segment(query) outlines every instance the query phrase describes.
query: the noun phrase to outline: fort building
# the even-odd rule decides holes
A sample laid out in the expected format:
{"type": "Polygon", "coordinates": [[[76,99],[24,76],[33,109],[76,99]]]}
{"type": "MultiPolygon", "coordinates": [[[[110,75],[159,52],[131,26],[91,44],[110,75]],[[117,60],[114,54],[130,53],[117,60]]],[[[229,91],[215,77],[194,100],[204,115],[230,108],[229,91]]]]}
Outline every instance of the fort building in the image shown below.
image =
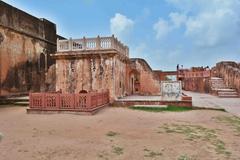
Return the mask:
{"type": "Polygon", "coordinates": [[[110,99],[112,101],[128,95],[161,95],[161,81],[172,79],[182,81],[183,89],[191,91],[218,94],[233,97],[238,97],[240,83],[239,78],[239,63],[231,62],[221,62],[212,68],[194,67],[190,69],[180,69],[177,67],[176,71],[169,71],[153,70],[145,60],[140,58],[130,58],[129,48],[113,35],[108,37],[102,37],[98,36],[93,38],[83,37],[79,39],[66,39],[56,34],[56,25],[53,23],[43,18],[37,18],[0,0],[0,96],[6,96],[27,94],[30,92],[53,92],[60,91],[63,93],[88,93],[92,92],[99,93],[109,91],[110,99]]]}
{"type": "Polygon", "coordinates": [[[99,92],[106,90],[110,90],[110,96],[112,100],[128,95],[134,94],[151,95],[160,95],[160,80],[155,76],[153,71],[145,60],[136,58],[129,58],[129,48],[123,44],[113,36],[109,37],[103,37],[89,38],[62,40],[57,40],[57,53],[51,56],[56,60],[56,89],[66,93],[72,93],[96,91],[99,92]]]}

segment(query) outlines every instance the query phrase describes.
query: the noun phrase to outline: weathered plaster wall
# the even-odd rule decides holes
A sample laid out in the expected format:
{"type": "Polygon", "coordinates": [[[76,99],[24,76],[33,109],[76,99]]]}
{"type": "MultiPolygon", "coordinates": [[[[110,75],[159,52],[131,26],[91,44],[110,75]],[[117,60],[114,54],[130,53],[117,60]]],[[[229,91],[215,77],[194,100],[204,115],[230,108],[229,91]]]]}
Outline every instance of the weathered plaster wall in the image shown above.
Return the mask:
{"type": "Polygon", "coordinates": [[[36,91],[45,90],[45,73],[48,69],[54,62],[50,57],[50,53],[54,53],[56,50],[56,25],[44,19],[39,19],[30,15],[7,4],[1,1],[0,2],[0,65],[0,95],[6,95],[26,93],[29,91],[36,91]]]}
{"type": "Polygon", "coordinates": [[[225,83],[228,87],[237,89],[238,92],[240,92],[240,63],[232,62],[219,62],[218,64],[217,62],[215,69],[214,68],[215,73],[214,74],[219,77],[221,77],[223,78],[225,83]]]}
{"type": "Polygon", "coordinates": [[[154,75],[154,73],[150,67],[145,60],[141,59],[132,59],[132,64],[133,62],[135,66],[135,70],[137,70],[139,74],[139,80],[140,84],[139,93],[145,95],[159,95],[160,93],[160,82],[158,78],[154,75]]]}
{"type": "Polygon", "coordinates": [[[56,72],[57,76],[56,81],[56,90],[61,90],[66,93],[77,93],[82,90],[91,91],[96,91],[100,92],[108,89],[110,91],[110,95],[111,99],[115,99],[118,97],[123,97],[126,92],[126,83],[125,85],[126,77],[126,63],[122,62],[116,55],[112,56],[104,55],[106,56],[93,55],[89,55],[89,57],[72,59],[56,59],[56,72]]]}
{"type": "Polygon", "coordinates": [[[209,93],[210,91],[209,78],[198,77],[194,77],[192,78],[185,78],[183,81],[183,88],[184,90],[197,92],[204,93],[209,93]]]}
{"type": "Polygon", "coordinates": [[[114,59],[115,63],[114,67],[113,65],[114,85],[115,86],[114,88],[116,97],[120,97],[124,96],[128,94],[128,78],[129,78],[127,74],[126,75],[127,71],[128,63],[125,61],[121,60],[118,56],[117,54],[114,59]]]}

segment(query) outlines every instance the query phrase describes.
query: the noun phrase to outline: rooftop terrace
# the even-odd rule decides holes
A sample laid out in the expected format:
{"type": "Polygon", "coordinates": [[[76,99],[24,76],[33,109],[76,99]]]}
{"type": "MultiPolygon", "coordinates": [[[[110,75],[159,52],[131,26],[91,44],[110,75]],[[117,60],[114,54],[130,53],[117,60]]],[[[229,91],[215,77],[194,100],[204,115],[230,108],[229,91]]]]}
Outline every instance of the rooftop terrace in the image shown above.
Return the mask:
{"type": "Polygon", "coordinates": [[[71,39],[71,38],[68,40],[57,40],[57,51],[58,53],[62,52],[75,51],[91,51],[91,50],[95,51],[102,50],[100,51],[109,50],[114,50],[128,57],[129,55],[129,48],[118,40],[118,39],[114,37],[114,35],[110,37],[99,37],[99,36],[95,38],[87,38],[83,37],[82,39],[71,39]]]}

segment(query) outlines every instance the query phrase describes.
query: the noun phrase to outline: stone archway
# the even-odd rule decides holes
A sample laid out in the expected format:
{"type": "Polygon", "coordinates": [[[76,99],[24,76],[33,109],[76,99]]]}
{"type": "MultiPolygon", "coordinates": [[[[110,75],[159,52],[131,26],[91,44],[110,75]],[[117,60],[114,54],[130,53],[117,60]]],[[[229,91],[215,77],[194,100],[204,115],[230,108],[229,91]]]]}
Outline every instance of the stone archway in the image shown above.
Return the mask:
{"type": "Polygon", "coordinates": [[[130,77],[129,87],[130,89],[131,94],[139,94],[140,90],[140,73],[136,70],[132,70],[130,73],[129,77],[130,77]]]}
{"type": "Polygon", "coordinates": [[[2,42],[3,42],[4,38],[3,34],[0,32],[0,46],[2,42]]]}

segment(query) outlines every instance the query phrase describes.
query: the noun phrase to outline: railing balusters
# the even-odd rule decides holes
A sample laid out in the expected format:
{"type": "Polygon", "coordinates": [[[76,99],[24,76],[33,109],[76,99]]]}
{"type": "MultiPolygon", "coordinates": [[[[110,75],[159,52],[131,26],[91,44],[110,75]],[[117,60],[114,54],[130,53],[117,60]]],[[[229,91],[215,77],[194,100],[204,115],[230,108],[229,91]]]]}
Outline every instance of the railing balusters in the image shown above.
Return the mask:
{"type": "Polygon", "coordinates": [[[77,51],[86,50],[84,49],[93,50],[110,49],[114,49],[126,56],[130,55],[129,54],[129,50],[128,47],[123,44],[119,41],[114,36],[110,37],[99,37],[99,36],[96,38],[87,38],[83,37],[83,39],[74,39],[70,38],[69,40],[57,40],[57,52],[77,51]]]}
{"type": "Polygon", "coordinates": [[[57,110],[86,111],[102,106],[108,103],[109,103],[109,92],[107,91],[108,92],[97,93],[97,92],[82,94],[75,94],[49,93],[30,93],[29,95],[30,101],[30,105],[29,105],[31,109],[48,110],[57,110]]]}

